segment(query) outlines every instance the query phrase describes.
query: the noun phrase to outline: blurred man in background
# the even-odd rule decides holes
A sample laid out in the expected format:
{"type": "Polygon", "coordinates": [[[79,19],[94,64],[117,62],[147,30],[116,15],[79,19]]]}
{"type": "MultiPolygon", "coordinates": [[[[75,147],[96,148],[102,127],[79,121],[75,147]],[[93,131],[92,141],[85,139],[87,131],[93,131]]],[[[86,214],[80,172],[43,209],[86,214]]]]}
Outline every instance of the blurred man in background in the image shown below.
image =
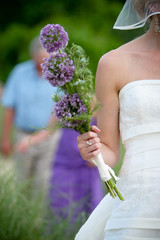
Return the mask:
{"type": "Polygon", "coordinates": [[[5,109],[4,114],[1,151],[5,156],[9,156],[13,151],[14,153],[16,176],[21,180],[33,179],[33,189],[40,190],[47,187],[48,180],[50,175],[50,171],[51,155],[53,151],[54,143],[54,137],[48,136],[47,140],[29,146],[29,137],[35,132],[44,130],[41,129],[47,126],[53,109],[53,105],[52,96],[56,89],[49,84],[46,80],[42,78],[42,70],[40,65],[43,61],[43,57],[48,57],[48,53],[42,48],[38,37],[31,41],[30,46],[30,53],[32,60],[21,63],[15,66],[8,78],[2,97],[2,104],[5,109]],[[11,133],[14,125],[14,146],[12,146],[11,133]]]}

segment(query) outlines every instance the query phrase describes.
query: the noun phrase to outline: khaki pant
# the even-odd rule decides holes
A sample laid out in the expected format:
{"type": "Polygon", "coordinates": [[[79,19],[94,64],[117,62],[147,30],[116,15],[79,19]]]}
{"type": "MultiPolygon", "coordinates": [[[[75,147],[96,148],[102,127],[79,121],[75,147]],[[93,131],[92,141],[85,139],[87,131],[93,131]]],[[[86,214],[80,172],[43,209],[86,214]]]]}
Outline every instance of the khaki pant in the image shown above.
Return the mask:
{"type": "MultiPolygon", "coordinates": [[[[52,156],[57,147],[58,141],[60,135],[60,131],[56,131],[56,133],[45,140],[37,144],[33,145],[31,145],[28,151],[29,152],[23,153],[21,152],[14,154],[15,167],[15,171],[16,177],[18,181],[22,181],[31,180],[32,185],[31,186],[32,190],[35,190],[32,192],[39,193],[43,192],[48,189],[50,176],[51,174],[51,166],[53,163],[52,156]]],[[[15,132],[15,139],[16,143],[20,141],[25,137],[29,135],[28,133],[22,131],[17,129],[15,132]]]]}

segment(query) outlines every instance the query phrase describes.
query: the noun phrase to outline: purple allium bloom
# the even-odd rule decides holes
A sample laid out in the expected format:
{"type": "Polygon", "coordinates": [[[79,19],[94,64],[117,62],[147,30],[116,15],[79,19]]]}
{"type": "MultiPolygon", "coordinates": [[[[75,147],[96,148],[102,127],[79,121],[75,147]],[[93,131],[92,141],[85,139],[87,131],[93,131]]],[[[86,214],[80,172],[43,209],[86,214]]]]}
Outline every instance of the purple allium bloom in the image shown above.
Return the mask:
{"type": "Polygon", "coordinates": [[[64,28],[58,24],[48,24],[41,30],[40,35],[40,39],[42,46],[46,49],[48,53],[55,52],[56,52],[61,49],[65,48],[67,45],[69,40],[67,32],[65,32],[64,28]]]}
{"type": "Polygon", "coordinates": [[[49,81],[52,86],[62,86],[66,83],[72,80],[75,68],[73,61],[69,57],[66,53],[58,53],[54,55],[50,55],[49,58],[45,58],[44,61],[45,62],[41,64],[43,76],[45,79],[49,81]]]}
{"type": "Polygon", "coordinates": [[[54,107],[55,114],[57,118],[61,122],[63,122],[64,126],[70,128],[78,126],[80,123],[79,121],[73,120],[74,121],[65,120],[65,118],[70,118],[78,116],[83,113],[87,111],[86,107],[83,103],[81,99],[79,97],[77,93],[72,94],[74,95],[70,95],[68,94],[64,95],[60,101],[55,104],[55,109],[54,107]]]}

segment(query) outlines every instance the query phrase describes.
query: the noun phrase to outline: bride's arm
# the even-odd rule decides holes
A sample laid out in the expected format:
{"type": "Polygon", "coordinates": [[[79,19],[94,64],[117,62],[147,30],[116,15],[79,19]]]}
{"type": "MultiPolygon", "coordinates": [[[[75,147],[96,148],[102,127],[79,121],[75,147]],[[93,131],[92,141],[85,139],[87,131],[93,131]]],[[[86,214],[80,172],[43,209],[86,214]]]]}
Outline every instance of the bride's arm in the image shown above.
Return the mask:
{"type": "Polygon", "coordinates": [[[99,129],[92,127],[92,131],[79,136],[78,139],[78,146],[80,150],[82,157],[86,160],[90,160],[94,157],[101,151],[105,162],[111,167],[115,166],[120,159],[120,144],[119,121],[119,103],[118,94],[120,83],[120,69],[114,67],[119,66],[115,57],[115,53],[110,52],[102,57],[99,62],[97,70],[96,79],[96,92],[97,98],[100,102],[102,106],[98,112],[97,117],[97,125],[99,129]],[[86,142],[88,139],[92,144],[91,146],[87,145],[86,142]]]}

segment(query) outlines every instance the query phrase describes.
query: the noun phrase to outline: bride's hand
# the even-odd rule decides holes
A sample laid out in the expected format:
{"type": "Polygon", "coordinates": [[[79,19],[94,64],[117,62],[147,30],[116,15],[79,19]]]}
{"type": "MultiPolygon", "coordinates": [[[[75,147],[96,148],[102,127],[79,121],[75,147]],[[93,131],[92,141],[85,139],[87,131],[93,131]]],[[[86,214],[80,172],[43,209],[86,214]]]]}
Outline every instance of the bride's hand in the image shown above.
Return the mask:
{"type": "Polygon", "coordinates": [[[91,131],[80,135],[77,137],[78,147],[80,151],[81,155],[84,160],[88,160],[89,161],[93,159],[100,151],[101,145],[100,140],[97,134],[100,132],[100,129],[95,126],[92,126],[91,129],[91,131]]]}

